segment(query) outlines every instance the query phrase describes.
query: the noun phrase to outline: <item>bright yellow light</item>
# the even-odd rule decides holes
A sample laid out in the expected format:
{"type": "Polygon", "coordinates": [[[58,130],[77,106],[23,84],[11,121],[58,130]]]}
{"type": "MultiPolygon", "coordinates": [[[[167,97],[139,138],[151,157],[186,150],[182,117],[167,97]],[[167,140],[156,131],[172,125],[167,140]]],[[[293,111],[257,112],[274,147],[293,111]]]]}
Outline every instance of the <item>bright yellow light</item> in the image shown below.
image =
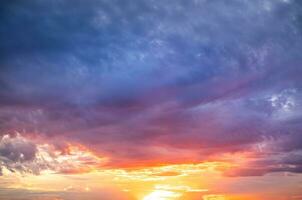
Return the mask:
{"type": "Polygon", "coordinates": [[[170,191],[160,190],[156,190],[154,191],[148,195],[143,198],[143,200],[171,200],[180,196],[182,195],[179,193],[174,192],[170,191]]]}
{"type": "Polygon", "coordinates": [[[203,200],[227,200],[225,196],[223,195],[207,195],[203,197],[203,200]]]}

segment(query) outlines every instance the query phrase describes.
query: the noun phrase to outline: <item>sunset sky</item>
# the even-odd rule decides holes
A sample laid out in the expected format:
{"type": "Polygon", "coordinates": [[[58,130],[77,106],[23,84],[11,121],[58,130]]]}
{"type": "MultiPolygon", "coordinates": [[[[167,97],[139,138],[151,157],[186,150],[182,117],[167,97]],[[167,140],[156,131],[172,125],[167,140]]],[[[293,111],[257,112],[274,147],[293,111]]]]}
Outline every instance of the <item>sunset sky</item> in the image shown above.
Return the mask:
{"type": "Polygon", "coordinates": [[[2,0],[0,6],[0,200],[302,200],[302,0],[2,0]]]}

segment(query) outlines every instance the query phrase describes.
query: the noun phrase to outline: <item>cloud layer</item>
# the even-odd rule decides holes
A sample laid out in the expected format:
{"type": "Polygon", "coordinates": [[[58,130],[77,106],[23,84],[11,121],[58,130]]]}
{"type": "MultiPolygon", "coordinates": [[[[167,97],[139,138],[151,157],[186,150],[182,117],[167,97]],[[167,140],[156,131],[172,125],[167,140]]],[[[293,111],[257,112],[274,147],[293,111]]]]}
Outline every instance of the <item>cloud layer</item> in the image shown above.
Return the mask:
{"type": "MultiPolygon", "coordinates": [[[[40,137],[58,148],[62,140],[73,143],[80,143],[98,155],[110,158],[106,166],[115,167],[154,165],[162,163],[201,162],[219,154],[239,152],[254,152],[258,159],[252,159],[250,166],[257,166],[255,173],[244,169],[230,175],[260,174],[277,171],[301,172],[300,158],[302,147],[301,122],[302,118],[301,51],[301,2],[292,0],[263,0],[249,1],[245,0],[217,1],[199,0],[187,2],[166,0],[162,1],[73,1],[61,0],[55,1],[31,0],[27,1],[11,1],[1,6],[0,61],[0,135],[11,134],[18,130],[27,138],[40,137]]],[[[9,167],[11,162],[21,163],[32,158],[36,151],[30,142],[11,141],[6,143],[1,141],[0,150],[1,162],[9,167]]]]}

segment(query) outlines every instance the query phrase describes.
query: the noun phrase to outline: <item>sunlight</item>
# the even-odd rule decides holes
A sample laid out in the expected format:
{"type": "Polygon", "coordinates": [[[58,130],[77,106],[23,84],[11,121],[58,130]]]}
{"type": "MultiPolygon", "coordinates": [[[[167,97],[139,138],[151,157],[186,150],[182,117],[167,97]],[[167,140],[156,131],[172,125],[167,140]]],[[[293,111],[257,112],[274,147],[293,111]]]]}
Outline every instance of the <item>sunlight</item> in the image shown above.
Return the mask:
{"type": "Polygon", "coordinates": [[[225,196],[223,195],[207,195],[203,197],[203,200],[227,200],[225,196]]]}
{"type": "Polygon", "coordinates": [[[182,195],[179,193],[174,192],[170,191],[160,190],[156,190],[154,191],[143,198],[143,200],[171,200],[180,196],[182,195]]]}

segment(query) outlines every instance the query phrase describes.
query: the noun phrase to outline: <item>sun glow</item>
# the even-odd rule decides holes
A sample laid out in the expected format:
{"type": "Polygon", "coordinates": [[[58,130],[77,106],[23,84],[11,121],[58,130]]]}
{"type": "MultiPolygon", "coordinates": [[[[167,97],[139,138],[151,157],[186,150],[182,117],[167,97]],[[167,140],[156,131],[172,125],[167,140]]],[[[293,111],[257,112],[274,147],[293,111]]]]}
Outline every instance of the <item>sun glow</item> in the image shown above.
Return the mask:
{"type": "MultiPolygon", "coordinates": [[[[105,187],[116,192],[122,191],[123,195],[129,195],[132,199],[151,200],[163,200],[190,199],[197,197],[206,200],[225,200],[225,197],[221,195],[208,195],[213,180],[221,180],[221,174],[233,166],[242,163],[245,159],[245,155],[236,156],[236,161],[230,154],[223,157],[223,161],[216,161],[197,163],[171,164],[151,166],[146,166],[138,168],[103,168],[103,165],[110,161],[110,157],[101,157],[88,149],[78,144],[67,144],[62,148],[58,149],[54,146],[50,144],[41,142],[37,140],[36,145],[37,151],[34,159],[29,161],[28,169],[33,165],[41,166],[37,171],[39,175],[24,172],[14,173],[2,166],[2,179],[8,181],[15,179],[19,179],[8,187],[12,188],[25,189],[29,190],[46,191],[70,193],[75,192],[85,193],[85,195],[94,195],[105,187]],[[212,177],[211,181],[201,177],[212,177]],[[89,185],[86,184],[89,179],[89,185]]],[[[24,138],[20,135],[15,138],[11,138],[7,136],[6,140],[13,141],[17,139],[17,142],[30,143],[29,139],[24,138]]]]}
{"type": "Polygon", "coordinates": [[[179,193],[170,191],[160,190],[156,190],[154,191],[143,198],[143,200],[171,200],[179,197],[182,195],[179,193]]]}
{"type": "Polygon", "coordinates": [[[203,197],[203,200],[227,200],[225,196],[223,195],[207,195],[203,197]]]}

